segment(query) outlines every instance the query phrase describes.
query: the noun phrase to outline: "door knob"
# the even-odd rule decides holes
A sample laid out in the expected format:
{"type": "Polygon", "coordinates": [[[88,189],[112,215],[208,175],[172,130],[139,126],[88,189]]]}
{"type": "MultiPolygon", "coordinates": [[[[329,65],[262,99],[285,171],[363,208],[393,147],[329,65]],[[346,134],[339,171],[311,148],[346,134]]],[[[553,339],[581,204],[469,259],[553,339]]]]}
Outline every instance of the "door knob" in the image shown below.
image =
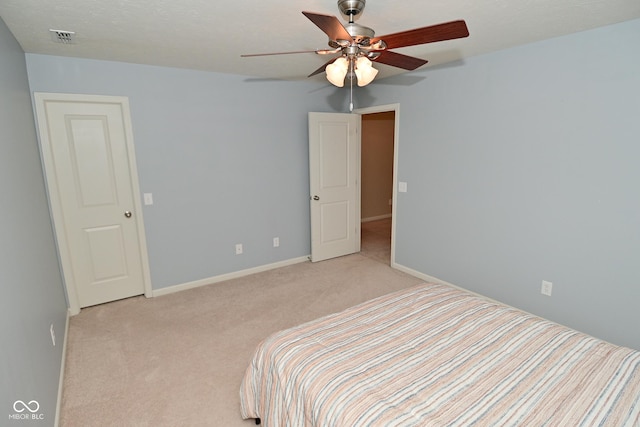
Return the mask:
{"type": "Polygon", "coordinates": [[[129,211],[125,211],[124,214],[124,215],[126,218],[130,218],[132,215],[133,214],[129,211]]]}
{"type": "Polygon", "coordinates": [[[315,195],[313,196],[313,200],[317,201],[320,200],[319,196],[315,195]]]}

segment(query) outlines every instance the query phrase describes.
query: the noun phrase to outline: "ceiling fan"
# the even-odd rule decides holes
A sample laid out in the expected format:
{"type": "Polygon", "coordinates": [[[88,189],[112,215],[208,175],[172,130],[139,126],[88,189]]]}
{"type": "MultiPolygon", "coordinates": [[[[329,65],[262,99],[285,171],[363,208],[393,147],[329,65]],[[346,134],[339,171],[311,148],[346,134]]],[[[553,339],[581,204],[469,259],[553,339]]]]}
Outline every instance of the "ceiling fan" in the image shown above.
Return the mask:
{"type": "Polygon", "coordinates": [[[373,29],[358,24],[353,21],[364,9],[367,0],[338,0],[338,7],[341,13],[349,17],[349,23],[344,25],[335,16],[303,11],[304,15],[329,36],[329,49],[269,53],[247,54],[241,56],[246,57],[304,53],[315,53],[321,55],[337,55],[308,76],[310,77],[325,71],[329,82],[341,88],[344,84],[345,78],[349,77],[352,83],[355,76],[358,86],[365,86],[373,80],[379,71],[372,67],[372,61],[408,70],[415,70],[429,61],[394,52],[389,49],[399,48],[466,37],[470,36],[465,21],[459,20],[376,37],[373,29]]]}

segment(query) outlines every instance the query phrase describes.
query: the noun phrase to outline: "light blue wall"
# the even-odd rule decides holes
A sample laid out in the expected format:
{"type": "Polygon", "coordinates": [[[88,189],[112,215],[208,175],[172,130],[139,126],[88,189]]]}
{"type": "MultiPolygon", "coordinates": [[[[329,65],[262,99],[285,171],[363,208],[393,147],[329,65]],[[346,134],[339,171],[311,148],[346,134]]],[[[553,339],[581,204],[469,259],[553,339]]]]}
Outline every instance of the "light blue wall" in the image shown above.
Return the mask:
{"type": "Polygon", "coordinates": [[[640,349],[640,47],[640,19],[615,25],[469,59],[464,63],[410,74],[415,84],[405,77],[383,80],[357,95],[379,104],[401,103],[398,180],[408,182],[408,192],[398,194],[396,262],[407,267],[494,298],[612,342],[640,349]],[[541,280],[553,281],[553,294],[550,298],[540,294],[541,280]]]}
{"type": "Polygon", "coordinates": [[[318,83],[268,81],[224,74],[122,63],[26,54],[31,91],[121,95],[129,97],[141,191],[153,193],[154,205],[143,208],[153,289],[158,289],[308,255],[310,248],[307,111],[330,111],[343,109],[347,98],[344,91],[318,83]],[[243,243],[244,255],[235,256],[235,243],[243,243]],[[272,238],[280,237],[280,248],[272,248],[272,238]]]}
{"type": "Polygon", "coordinates": [[[53,232],[49,214],[31,104],[24,53],[2,20],[0,18],[0,201],[0,284],[2,295],[0,299],[0,417],[2,425],[52,425],[55,417],[67,308],[53,237],[53,232]],[[17,400],[28,402],[35,399],[41,407],[35,415],[42,415],[45,420],[14,420],[8,417],[16,413],[12,407],[17,400]],[[52,345],[49,328],[54,325],[57,337],[57,346],[52,345]]]}
{"type": "MultiPolygon", "coordinates": [[[[396,261],[402,265],[486,295],[619,344],[640,348],[639,273],[640,236],[639,159],[640,111],[640,21],[629,22],[469,59],[465,63],[430,69],[376,82],[356,92],[356,108],[400,102],[399,180],[408,182],[409,192],[398,196],[396,261]],[[552,298],[540,295],[541,280],[554,282],[552,298]]],[[[307,111],[345,111],[346,91],[308,82],[273,82],[213,73],[27,54],[30,88],[39,91],[127,95],[130,99],[142,192],[153,192],[156,205],[144,209],[153,285],[156,289],[306,255],[309,251],[307,111]],[[234,256],[233,245],[244,242],[245,255],[234,256]],[[278,235],[282,243],[278,250],[271,249],[271,238],[278,235]]]]}

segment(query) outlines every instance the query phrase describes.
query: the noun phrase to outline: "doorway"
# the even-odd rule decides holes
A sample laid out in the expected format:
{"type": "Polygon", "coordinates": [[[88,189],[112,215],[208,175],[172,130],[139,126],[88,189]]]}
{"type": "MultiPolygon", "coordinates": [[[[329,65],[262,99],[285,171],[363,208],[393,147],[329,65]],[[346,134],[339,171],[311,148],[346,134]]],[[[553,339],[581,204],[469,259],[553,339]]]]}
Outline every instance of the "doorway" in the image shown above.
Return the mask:
{"type": "Polygon", "coordinates": [[[396,104],[362,109],[354,111],[362,116],[361,149],[361,252],[368,257],[391,266],[395,265],[395,188],[397,164],[398,122],[399,106],[396,104]]]}
{"type": "MultiPolygon", "coordinates": [[[[363,217],[367,220],[365,224],[374,220],[383,220],[376,231],[387,233],[385,246],[377,248],[385,251],[384,263],[395,268],[395,257],[396,201],[397,163],[399,140],[399,104],[391,104],[354,110],[353,114],[335,113],[309,113],[310,175],[311,243],[311,261],[318,261],[355,252],[361,252],[362,240],[361,232],[363,217]],[[361,126],[362,118],[369,116],[374,119],[381,117],[390,122],[386,143],[389,147],[386,161],[390,161],[392,165],[386,168],[383,179],[385,190],[382,191],[382,200],[386,207],[382,213],[361,215],[362,200],[361,196],[362,142],[362,131],[361,126]],[[347,189],[346,182],[352,182],[352,179],[346,179],[348,169],[358,172],[353,184],[358,197],[348,202],[344,198],[340,204],[341,210],[336,209],[337,204],[330,198],[325,198],[318,194],[322,186],[317,170],[326,169],[328,176],[334,177],[329,183],[333,189],[347,189]],[[316,256],[315,247],[332,246],[349,241],[348,250],[340,251],[328,251],[328,256],[316,256]],[[322,201],[332,203],[329,210],[334,214],[327,217],[334,220],[324,223],[317,220],[320,216],[317,211],[322,210],[322,201]],[[352,118],[357,116],[357,125],[346,125],[347,118],[352,118]],[[323,126],[318,125],[319,120],[311,119],[314,115],[318,117],[325,117],[323,126]],[[350,152],[355,143],[356,154],[344,155],[350,152]],[[323,132],[325,126],[329,126],[333,131],[323,132]],[[335,219],[346,217],[353,218],[347,221],[335,219]],[[329,136],[325,145],[322,135],[329,136]],[[382,231],[379,227],[386,227],[386,231],[382,231]],[[322,228],[329,231],[323,234],[322,228]],[[321,145],[324,150],[317,150],[321,145]],[[357,137],[353,139],[354,130],[357,137]],[[389,199],[391,204],[389,211],[389,199]]],[[[373,192],[381,192],[381,188],[374,188],[373,192]]]]}

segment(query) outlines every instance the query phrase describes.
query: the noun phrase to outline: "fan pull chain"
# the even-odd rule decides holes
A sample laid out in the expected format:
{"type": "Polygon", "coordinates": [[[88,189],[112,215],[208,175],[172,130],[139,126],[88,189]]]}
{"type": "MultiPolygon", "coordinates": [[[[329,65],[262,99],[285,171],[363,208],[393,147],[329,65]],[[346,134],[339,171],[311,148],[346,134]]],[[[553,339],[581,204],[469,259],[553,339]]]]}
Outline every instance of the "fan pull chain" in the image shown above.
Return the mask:
{"type": "Polygon", "coordinates": [[[350,65],[351,71],[349,75],[350,77],[350,112],[354,111],[353,110],[353,83],[354,77],[353,79],[354,71],[354,62],[352,57],[350,60],[350,65]]]}

